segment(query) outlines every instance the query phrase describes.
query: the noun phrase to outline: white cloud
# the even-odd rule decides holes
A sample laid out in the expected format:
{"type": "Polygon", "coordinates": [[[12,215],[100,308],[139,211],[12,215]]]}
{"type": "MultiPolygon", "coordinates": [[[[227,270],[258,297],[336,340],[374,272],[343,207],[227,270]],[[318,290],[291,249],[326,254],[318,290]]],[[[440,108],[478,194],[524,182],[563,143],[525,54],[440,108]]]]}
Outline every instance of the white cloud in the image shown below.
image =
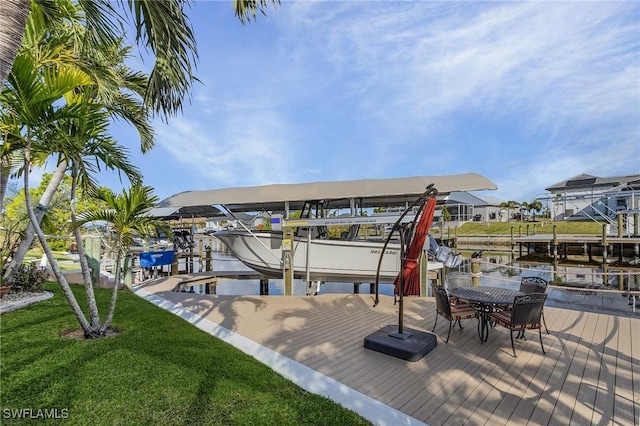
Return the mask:
{"type": "Polygon", "coordinates": [[[241,103],[226,105],[224,115],[205,122],[183,118],[172,120],[171,125],[159,130],[159,141],[178,161],[188,164],[194,173],[202,180],[210,179],[214,186],[234,186],[257,185],[290,180],[292,171],[290,163],[293,148],[289,144],[291,132],[287,125],[276,114],[268,109],[257,111],[255,105],[248,106],[241,103]]]}
{"type": "MultiPolygon", "coordinates": [[[[496,182],[508,198],[519,199],[543,191],[544,187],[583,171],[603,176],[636,172],[640,155],[640,5],[630,2],[286,2],[255,26],[229,33],[218,43],[209,43],[201,54],[204,86],[198,88],[192,105],[182,118],[160,132],[160,141],[200,176],[211,178],[213,186],[452,173],[471,171],[483,173],[496,182]]],[[[212,26],[208,41],[221,38],[212,26]]]]}

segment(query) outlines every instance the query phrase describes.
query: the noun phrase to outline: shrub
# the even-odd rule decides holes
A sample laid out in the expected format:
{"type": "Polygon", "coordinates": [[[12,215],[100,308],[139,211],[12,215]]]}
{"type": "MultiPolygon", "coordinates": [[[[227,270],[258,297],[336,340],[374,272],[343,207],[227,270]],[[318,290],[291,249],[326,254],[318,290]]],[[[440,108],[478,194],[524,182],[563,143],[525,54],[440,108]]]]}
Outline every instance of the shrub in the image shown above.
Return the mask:
{"type": "Polygon", "coordinates": [[[46,270],[40,269],[34,265],[18,265],[13,281],[10,283],[14,292],[32,292],[39,293],[43,291],[43,286],[48,277],[48,273],[46,270]]]}
{"type": "Polygon", "coordinates": [[[49,247],[54,251],[68,251],[69,249],[69,243],[67,240],[59,239],[53,239],[49,241],[49,247]]]}

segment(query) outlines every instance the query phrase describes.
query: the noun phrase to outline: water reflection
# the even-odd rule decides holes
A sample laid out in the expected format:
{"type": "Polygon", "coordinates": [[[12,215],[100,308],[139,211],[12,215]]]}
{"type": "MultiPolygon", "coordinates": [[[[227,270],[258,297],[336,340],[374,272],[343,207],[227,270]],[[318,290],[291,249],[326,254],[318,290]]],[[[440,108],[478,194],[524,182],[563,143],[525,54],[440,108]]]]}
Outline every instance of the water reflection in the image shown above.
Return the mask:
{"type": "MultiPolygon", "coordinates": [[[[565,308],[635,317],[640,317],[640,297],[637,298],[637,306],[634,306],[632,299],[620,291],[640,287],[640,274],[634,272],[605,270],[600,267],[580,265],[558,265],[518,262],[509,254],[486,254],[481,255],[479,285],[518,289],[522,276],[538,276],[552,283],[548,291],[547,305],[565,308]],[[556,288],[561,285],[572,290],[556,288]]],[[[260,295],[260,281],[256,279],[220,279],[217,286],[217,295],[260,295]]],[[[457,269],[448,271],[446,282],[447,286],[473,286],[471,261],[467,258],[457,269]]],[[[252,271],[229,253],[214,252],[212,259],[212,270],[217,271],[252,271]]],[[[325,282],[320,286],[319,294],[350,294],[354,292],[354,285],[350,283],[325,282]]],[[[268,288],[269,295],[284,295],[284,280],[270,278],[268,288]]],[[[302,280],[294,280],[293,295],[306,295],[307,283],[302,280]]],[[[394,288],[392,283],[381,283],[379,287],[380,294],[392,296],[394,288]]],[[[359,292],[364,294],[369,293],[370,287],[368,283],[359,285],[359,292]]],[[[203,265],[197,260],[194,264],[194,272],[204,270],[203,265]]],[[[185,270],[187,265],[184,259],[180,259],[179,270],[185,270]]],[[[200,292],[200,287],[193,287],[193,292],[200,292]]]]}
{"type": "MultiPolygon", "coordinates": [[[[219,295],[256,295],[260,294],[260,281],[256,279],[219,279],[216,293],[219,295]]],[[[215,271],[252,271],[249,268],[232,255],[224,252],[214,252],[212,259],[212,269],[215,271]]],[[[352,294],[354,291],[354,283],[328,282],[324,282],[320,287],[318,294],[352,294]]],[[[284,280],[271,278],[269,282],[268,290],[270,295],[284,295],[284,280]]],[[[292,291],[294,295],[306,295],[307,289],[307,285],[305,281],[297,279],[294,281],[292,291]]],[[[385,295],[393,295],[394,288],[392,283],[380,283],[379,288],[379,293],[385,295]]],[[[359,284],[359,291],[362,293],[368,293],[370,289],[369,283],[359,284]]],[[[186,259],[180,259],[179,264],[179,270],[187,270],[186,259]]],[[[196,261],[194,268],[195,272],[204,271],[204,267],[196,261]]],[[[193,292],[200,292],[199,287],[194,287],[193,292]]]]}
{"type": "MultiPolygon", "coordinates": [[[[640,317],[640,295],[634,298],[626,293],[629,289],[638,289],[640,285],[640,274],[634,270],[614,269],[606,266],[584,265],[570,265],[517,262],[510,254],[484,254],[479,262],[481,273],[477,279],[476,285],[518,289],[522,276],[538,276],[550,282],[546,305],[592,312],[597,312],[635,317],[640,317]]],[[[457,271],[450,271],[447,275],[447,286],[473,285],[471,260],[466,260],[457,271]]]]}

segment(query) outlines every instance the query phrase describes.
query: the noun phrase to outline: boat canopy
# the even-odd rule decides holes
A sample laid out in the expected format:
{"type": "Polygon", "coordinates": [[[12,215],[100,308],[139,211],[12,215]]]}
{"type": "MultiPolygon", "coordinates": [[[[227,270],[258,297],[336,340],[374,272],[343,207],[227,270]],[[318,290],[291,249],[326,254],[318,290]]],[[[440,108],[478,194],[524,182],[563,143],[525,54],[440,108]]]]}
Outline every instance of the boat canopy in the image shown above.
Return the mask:
{"type": "Polygon", "coordinates": [[[275,184],[259,186],[185,191],[171,196],[160,202],[149,214],[158,217],[170,218],[193,217],[213,217],[224,216],[223,212],[214,206],[221,205],[233,212],[282,211],[286,209],[300,210],[306,201],[324,201],[328,203],[328,207],[334,209],[359,207],[365,208],[403,206],[412,202],[423,193],[428,185],[433,183],[441,198],[454,191],[472,191],[497,189],[496,185],[486,177],[475,173],[438,176],[421,176],[385,179],[365,179],[345,181],[326,181],[291,184],[275,184]]]}

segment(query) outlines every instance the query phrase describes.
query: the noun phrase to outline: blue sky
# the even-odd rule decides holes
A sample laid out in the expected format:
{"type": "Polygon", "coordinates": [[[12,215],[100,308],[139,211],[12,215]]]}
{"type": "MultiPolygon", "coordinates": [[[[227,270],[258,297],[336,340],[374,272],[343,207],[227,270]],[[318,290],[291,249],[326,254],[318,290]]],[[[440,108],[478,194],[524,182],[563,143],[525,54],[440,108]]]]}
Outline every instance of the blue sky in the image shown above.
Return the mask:
{"type": "MultiPolygon", "coordinates": [[[[135,132],[120,123],[112,132],[130,150],[146,181],[161,199],[185,190],[282,183],[453,174],[477,171],[497,183],[499,190],[485,193],[505,200],[528,201],[543,193],[545,187],[581,173],[608,176],[640,173],[640,2],[508,2],[354,1],[286,2],[251,24],[243,25],[234,17],[231,1],[195,1],[189,12],[197,39],[200,58],[192,100],[169,124],[156,123],[156,148],[141,156],[135,132]]],[[[102,183],[119,190],[116,178],[104,176],[102,183]]]]}

